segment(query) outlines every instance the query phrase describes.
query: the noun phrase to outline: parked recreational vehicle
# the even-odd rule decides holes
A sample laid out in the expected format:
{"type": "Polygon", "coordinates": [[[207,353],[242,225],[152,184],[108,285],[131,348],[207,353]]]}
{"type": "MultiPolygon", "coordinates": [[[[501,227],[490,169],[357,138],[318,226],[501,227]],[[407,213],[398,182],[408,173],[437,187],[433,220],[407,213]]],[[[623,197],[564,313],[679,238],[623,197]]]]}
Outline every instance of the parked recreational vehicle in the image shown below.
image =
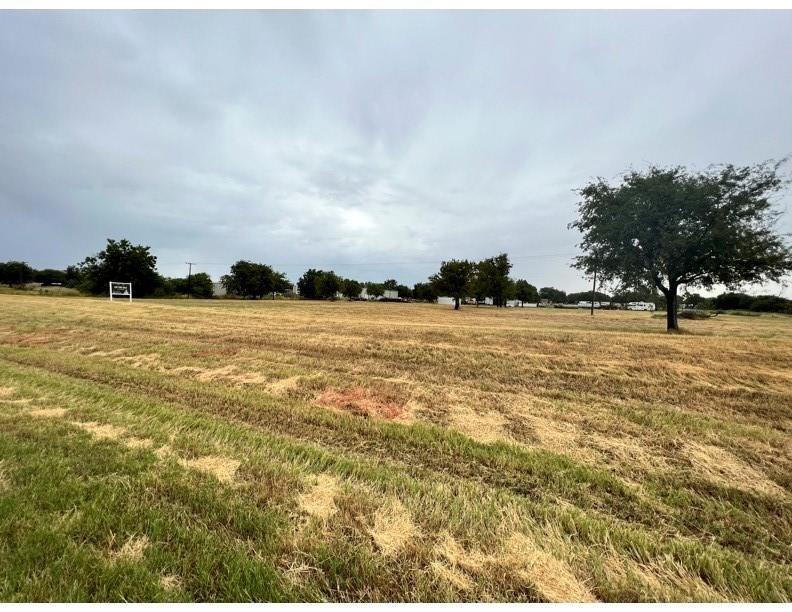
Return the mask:
{"type": "Polygon", "coordinates": [[[654,303],[648,302],[629,302],[627,305],[627,310],[640,311],[655,311],[656,307],[654,303]]]}

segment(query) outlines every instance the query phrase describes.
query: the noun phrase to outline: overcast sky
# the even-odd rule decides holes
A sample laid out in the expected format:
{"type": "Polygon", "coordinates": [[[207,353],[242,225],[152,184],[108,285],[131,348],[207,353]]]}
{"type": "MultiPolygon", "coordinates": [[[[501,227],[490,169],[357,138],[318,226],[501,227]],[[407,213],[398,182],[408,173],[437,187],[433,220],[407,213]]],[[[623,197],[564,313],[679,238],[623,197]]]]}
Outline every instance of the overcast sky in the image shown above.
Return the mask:
{"type": "MultiPolygon", "coordinates": [[[[394,277],[408,285],[425,279],[445,258],[483,258],[506,250],[514,259],[513,275],[535,284],[579,291],[588,285],[569,265],[579,236],[566,225],[575,218],[576,189],[596,175],[615,180],[624,168],[679,163],[701,169],[714,163],[748,164],[792,154],[792,12],[380,12],[222,12],[2,13],[0,21],[0,259],[24,259],[36,267],[64,267],[100,250],[108,236],[151,245],[163,275],[184,276],[188,260],[217,279],[238,258],[272,263],[295,281],[307,267],[320,267],[365,281],[394,277]]],[[[778,202],[790,210],[780,228],[792,232],[792,197],[778,202]]]]}

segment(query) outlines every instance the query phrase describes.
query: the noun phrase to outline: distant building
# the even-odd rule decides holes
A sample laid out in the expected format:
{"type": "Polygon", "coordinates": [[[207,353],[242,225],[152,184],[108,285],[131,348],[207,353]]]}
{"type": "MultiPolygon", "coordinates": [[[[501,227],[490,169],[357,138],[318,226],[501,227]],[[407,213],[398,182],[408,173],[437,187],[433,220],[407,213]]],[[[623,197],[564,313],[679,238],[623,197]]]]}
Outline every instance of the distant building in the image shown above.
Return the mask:
{"type": "Polygon", "coordinates": [[[213,297],[222,297],[227,295],[227,291],[221,282],[212,282],[212,287],[213,297]]]}
{"type": "Polygon", "coordinates": [[[437,303],[441,305],[449,305],[453,306],[455,304],[455,300],[453,297],[441,296],[437,298],[437,303]]]}
{"type": "Polygon", "coordinates": [[[397,300],[399,299],[399,295],[397,290],[393,290],[385,289],[383,294],[382,299],[397,300]]]}

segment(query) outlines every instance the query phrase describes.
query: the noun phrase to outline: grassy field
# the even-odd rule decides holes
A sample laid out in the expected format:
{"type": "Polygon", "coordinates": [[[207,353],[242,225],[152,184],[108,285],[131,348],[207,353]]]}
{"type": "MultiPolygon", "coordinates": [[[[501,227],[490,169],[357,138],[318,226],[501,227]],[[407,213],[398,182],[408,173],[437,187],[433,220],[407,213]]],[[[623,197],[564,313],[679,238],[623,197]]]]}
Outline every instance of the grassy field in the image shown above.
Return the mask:
{"type": "Polygon", "coordinates": [[[0,295],[0,600],[228,600],[789,601],[792,589],[792,318],[769,315],[682,322],[685,333],[671,336],[651,313],[476,309],[403,304],[199,301],[111,303],[101,300],[0,295]]]}

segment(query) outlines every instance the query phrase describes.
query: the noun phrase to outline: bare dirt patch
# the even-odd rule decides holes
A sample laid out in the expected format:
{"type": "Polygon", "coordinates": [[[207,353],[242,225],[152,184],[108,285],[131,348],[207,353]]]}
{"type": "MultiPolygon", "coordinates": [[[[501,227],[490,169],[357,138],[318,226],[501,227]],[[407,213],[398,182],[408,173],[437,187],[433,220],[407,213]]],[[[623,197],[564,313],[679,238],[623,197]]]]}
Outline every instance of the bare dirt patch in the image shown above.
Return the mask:
{"type": "Polygon", "coordinates": [[[317,398],[317,402],[323,406],[338,411],[365,417],[375,417],[392,420],[401,417],[405,410],[404,403],[395,399],[384,396],[380,396],[368,389],[358,387],[344,390],[329,389],[320,394],[317,398]]]}
{"type": "Polygon", "coordinates": [[[414,524],[410,514],[398,498],[392,498],[387,504],[376,511],[374,519],[374,525],[370,532],[377,547],[387,557],[394,556],[409,542],[419,535],[418,530],[414,524]]]}
{"type": "Polygon", "coordinates": [[[233,482],[238,468],[241,462],[231,458],[220,456],[205,456],[195,459],[181,459],[179,462],[185,467],[205,472],[215,476],[220,482],[225,483],[233,482]]]}
{"type": "Polygon", "coordinates": [[[316,482],[312,488],[299,496],[298,497],[298,504],[300,509],[312,516],[325,520],[334,514],[338,509],[334,501],[335,497],[341,490],[340,481],[336,477],[325,474],[321,474],[317,476],[316,482]]]}
{"type": "Polygon", "coordinates": [[[692,464],[694,471],[703,477],[723,486],[732,487],[767,495],[785,497],[786,493],[783,488],[779,486],[758,470],[752,467],[725,449],[707,444],[695,442],[690,442],[685,445],[684,452],[692,464]]]}

